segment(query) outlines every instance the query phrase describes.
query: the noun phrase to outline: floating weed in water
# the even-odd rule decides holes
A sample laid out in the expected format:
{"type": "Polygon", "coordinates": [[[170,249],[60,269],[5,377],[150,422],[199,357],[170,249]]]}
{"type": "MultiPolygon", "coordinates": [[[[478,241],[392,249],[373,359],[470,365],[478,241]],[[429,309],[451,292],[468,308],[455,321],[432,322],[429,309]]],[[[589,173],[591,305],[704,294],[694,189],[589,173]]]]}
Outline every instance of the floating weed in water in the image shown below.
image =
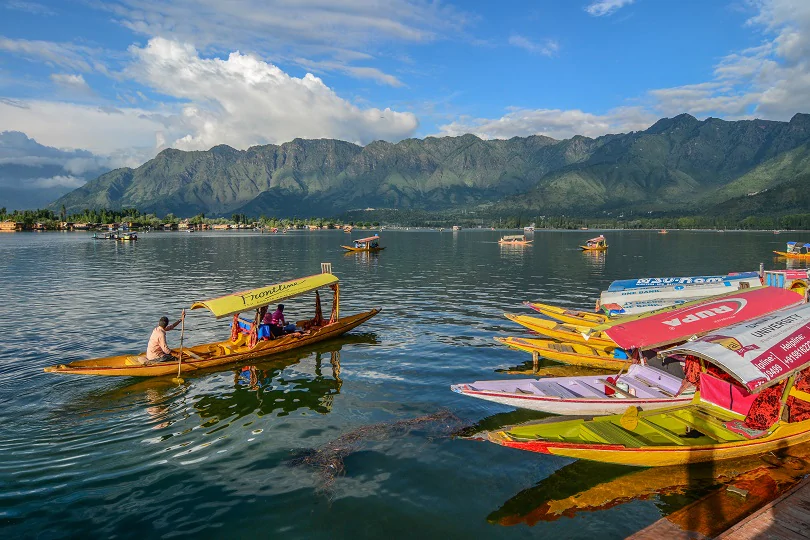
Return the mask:
{"type": "Polygon", "coordinates": [[[460,419],[448,411],[440,411],[436,413],[415,418],[391,422],[384,422],[360,427],[337,438],[318,448],[301,450],[286,463],[290,466],[295,467],[307,466],[315,469],[319,477],[319,486],[318,491],[329,492],[335,481],[336,477],[345,473],[344,459],[349,455],[359,449],[363,442],[372,440],[377,441],[385,440],[395,436],[404,435],[421,426],[431,426],[441,433],[450,433],[458,429],[461,423],[460,419]]]}

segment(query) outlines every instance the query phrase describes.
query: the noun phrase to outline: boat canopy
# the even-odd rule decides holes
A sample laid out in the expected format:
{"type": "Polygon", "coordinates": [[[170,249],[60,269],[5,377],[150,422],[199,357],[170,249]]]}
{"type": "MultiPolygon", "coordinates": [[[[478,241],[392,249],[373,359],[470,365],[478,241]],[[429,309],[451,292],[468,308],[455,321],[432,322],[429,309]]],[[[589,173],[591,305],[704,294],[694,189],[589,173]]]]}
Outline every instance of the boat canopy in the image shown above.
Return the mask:
{"type": "Polygon", "coordinates": [[[799,252],[803,250],[810,250],[810,243],[805,243],[792,241],[787,243],[787,252],[799,252]]]}
{"type": "Polygon", "coordinates": [[[604,236],[605,235],[601,235],[588,240],[587,239],[587,243],[597,243],[601,241],[605,241],[606,240],[604,236]]]}
{"type": "Polygon", "coordinates": [[[195,302],[190,309],[206,308],[212,312],[216,318],[220,318],[255,309],[304,294],[323,287],[338,283],[339,279],[331,273],[324,273],[315,275],[229,295],[204,301],[195,302]]]}
{"type": "Polygon", "coordinates": [[[353,242],[362,243],[367,243],[375,240],[379,240],[380,239],[379,235],[375,235],[370,237],[354,240],[353,241],[353,242]]]}
{"type": "Polygon", "coordinates": [[[739,290],[732,294],[720,295],[708,298],[669,310],[651,313],[629,321],[622,320],[604,330],[605,334],[623,349],[647,349],[676,343],[707,332],[760,317],[781,309],[794,306],[803,302],[803,298],[792,291],[771,287],[758,287],[739,290]]]}
{"type": "Polygon", "coordinates": [[[712,363],[728,373],[751,391],[756,392],[781,381],[793,374],[810,366],[810,303],[781,310],[755,320],[723,328],[699,339],[662,352],[661,355],[693,355],[712,363]]]}
{"type": "Polygon", "coordinates": [[[525,240],[525,236],[523,235],[506,235],[508,236],[504,236],[500,239],[503,241],[521,241],[525,240]]]}
{"type": "Polygon", "coordinates": [[[731,273],[727,275],[676,277],[662,277],[642,278],[612,281],[607,290],[609,292],[616,292],[628,289],[669,286],[686,285],[697,285],[718,284],[727,281],[734,281],[746,279],[758,278],[759,274],[753,271],[749,272],[731,273]]]}

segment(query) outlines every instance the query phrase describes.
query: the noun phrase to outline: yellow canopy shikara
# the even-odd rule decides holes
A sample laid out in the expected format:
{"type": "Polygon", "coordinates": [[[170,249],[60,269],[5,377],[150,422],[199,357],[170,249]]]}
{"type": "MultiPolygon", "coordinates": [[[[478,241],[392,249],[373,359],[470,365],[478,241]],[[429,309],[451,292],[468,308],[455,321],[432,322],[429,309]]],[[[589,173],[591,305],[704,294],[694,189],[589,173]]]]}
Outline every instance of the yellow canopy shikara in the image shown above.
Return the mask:
{"type": "Polygon", "coordinates": [[[370,319],[380,312],[380,307],[346,317],[339,316],[339,279],[331,273],[331,263],[322,263],[322,273],[281,283],[194,303],[191,309],[208,308],[218,319],[244,312],[257,310],[249,335],[238,332],[229,339],[173,350],[172,354],[178,356],[179,360],[147,364],[145,353],[121,355],[73,362],[46,367],[45,372],[84,375],[123,376],[164,376],[190,372],[260,358],[313,344],[342,335],[370,319]],[[259,309],[265,306],[333,285],[334,301],[331,315],[325,319],[320,313],[320,298],[316,295],[316,315],[314,319],[296,322],[301,330],[273,338],[258,339],[259,309]]]}
{"type": "Polygon", "coordinates": [[[328,286],[338,283],[339,279],[331,273],[323,273],[277,284],[232,294],[208,300],[195,302],[190,309],[206,308],[218,319],[259,308],[288,299],[328,286]]]}

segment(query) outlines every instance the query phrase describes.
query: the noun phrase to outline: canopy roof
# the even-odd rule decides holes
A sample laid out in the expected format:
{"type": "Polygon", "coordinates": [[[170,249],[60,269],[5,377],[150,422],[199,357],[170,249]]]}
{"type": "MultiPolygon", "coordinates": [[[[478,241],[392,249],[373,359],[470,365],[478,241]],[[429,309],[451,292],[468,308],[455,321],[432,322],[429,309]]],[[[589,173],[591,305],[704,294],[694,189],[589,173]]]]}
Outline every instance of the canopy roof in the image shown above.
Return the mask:
{"type": "Polygon", "coordinates": [[[799,245],[799,246],[810,247],[810,243],[807,243],[792,241],[788,242],[787,243],[788,246],[793,246],[797,244],[799,245]]]}
{"type": "Polygon", "coordinates": [[[734,281],[746,279],[759,278],[759,273],[751,272],[731,273],[727,275],[676,277],[662,277],[642,278],[612,281],[607,290],[609,292],[613,292],[637,288],[658,287],[684,285],[704,285],[721,283],[725,281],[734,281]]]}
{"type": "Polygon", "coordinates": [[[237,293],[209,300],[196,302],[192,305],[190,309],[207,308],[218,318],[224,317],[258,308],[287,299],[295,297],[332,284],[338,283],[339,279],[331,273],[322,273],[277,284],[237,293]]]}
{"type": "Polygon", "coordinates": [[[757,392],[782,380],[810,365],[810,303],[778,311],[752,321],[724,328],[696,340],[663,352],[667,355],[692,355],[705,359],[721,368],[753,392],[757,392]]]}
{"type": "Polygon", "coordinates": [[[500,239],[504,241],[517,240],[523,240],[525,239],[525,235],[508,235],[503,237],[500,239]]]}
{"type": "Polygon", "coordinates": [[[601,235],[588,240],[587,241],[588,243],[595,242],[604,241],[605,239],[604,235],[601,235]]]}
{"type": "Polygon", "coordinates": [[[802,297],[795,292],[775,287],[758,287],[738,291],[734,293],[711,297],[670,310],[655,312],[626,322],[625,318],[605,330],[606,335],[624,349],[646,349],[671,344],[724,327],[763,316],[777,310],[797,305],[803,301],[802,297]]]}
{"type": "Polygon", "coordinates": [[[354,240],[353,241],[353,242],[364,243],[371,242],[369,241],[379,240],[380,236],[375,234],[375,235],[370,237],[354,240]]]}

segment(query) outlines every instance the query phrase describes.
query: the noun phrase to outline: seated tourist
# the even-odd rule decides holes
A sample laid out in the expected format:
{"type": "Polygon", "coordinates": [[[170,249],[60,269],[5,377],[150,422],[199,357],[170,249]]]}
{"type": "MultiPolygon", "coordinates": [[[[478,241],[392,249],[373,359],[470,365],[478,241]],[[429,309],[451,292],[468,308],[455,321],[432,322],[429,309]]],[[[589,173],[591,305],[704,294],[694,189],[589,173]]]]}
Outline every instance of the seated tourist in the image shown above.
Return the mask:
{"type": "Polygon", "coordinates": [[[295,324],[287,324],[283,314],[284,308],[284,304],[279,304],[277,310],[272,313],[266,313],[263,323],[268,324],[273,337],[278,337],[288,333],[295,332],[295,324]]]}

